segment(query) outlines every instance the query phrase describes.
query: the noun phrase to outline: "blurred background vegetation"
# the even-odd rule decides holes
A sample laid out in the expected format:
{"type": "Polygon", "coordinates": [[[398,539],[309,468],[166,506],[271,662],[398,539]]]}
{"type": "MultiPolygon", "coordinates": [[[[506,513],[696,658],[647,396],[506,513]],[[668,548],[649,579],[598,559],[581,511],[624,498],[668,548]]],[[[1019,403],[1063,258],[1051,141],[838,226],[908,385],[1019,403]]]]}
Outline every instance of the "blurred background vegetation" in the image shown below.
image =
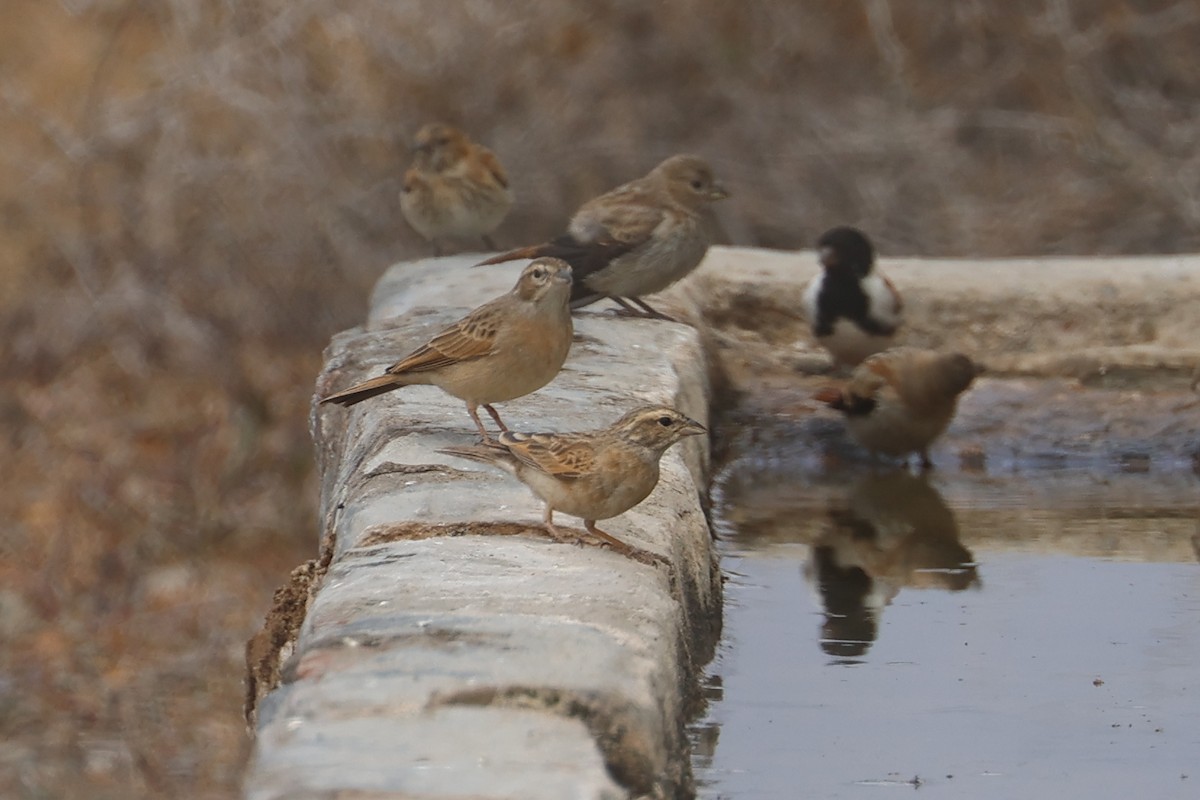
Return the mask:
{"type": "Polygon", "coordinates": [[[682,150],[707,156],[736,197],[719,210],[733,244],[801,248],[832,223],[859,224],[885,253],[972,256],[1200,251],[1200,5],[1191,0],[827,0],[736,3],[719,0],[419,0],[6,0],[0,45],[0,433],[6,446],[0,468],[0,795],[8,797],[224,797],[234,795],[249,746],[240,720],[242,649],[290,567],[316,552],[315,493],[305,419],[322,348],[332,333],[360,321],[371,285],[389,264],[429,252],[400,219],[397,195],[412,133],[428,120],[456,123],[497,152],[511,173],[519,204],[496,238],[509,247],[555,234],[577,204],[682,150]]]}

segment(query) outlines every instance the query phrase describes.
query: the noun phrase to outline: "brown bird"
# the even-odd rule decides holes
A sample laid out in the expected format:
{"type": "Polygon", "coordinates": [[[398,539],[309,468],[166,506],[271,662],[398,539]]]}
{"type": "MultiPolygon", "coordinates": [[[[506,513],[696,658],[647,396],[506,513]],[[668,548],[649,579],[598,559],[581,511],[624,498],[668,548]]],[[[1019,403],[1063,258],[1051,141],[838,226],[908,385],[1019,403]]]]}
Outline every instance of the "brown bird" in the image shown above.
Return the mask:
{"type": "Polygon", "coordinates": [[[922,468],[929,469],[932,465],[927,449],[947,428],[956,410],[958,397],[967,389],[982,370],[967,356],[957,353],[945,354],[934,351],[909,347],[899,347],[870,356],[857,367],[844,387],[823,389],[815,398],[845,413],[850,434],[860,444],[871,451],[891,456],[906,456],[914,451],[920,455],[922,468]]]}
{"type": "Polygon", "coordinates": [[[702,260],[707,251],[715,218],[709,204],[729,196],[704,160],[694,155],[678,155],[668,158],[643,177],[623,185],[585,203],[572,217],[566,233],[547,243],[510,251],[481,262],[480,266],[527,258],[550,256],[562,258],[573,266],[575,278],[570,307],[581,308],[604,298],[612,299],[633,315],[667,318],[640,298],[661,291],[690,273],[702,260]]]}
{"type": "Polygon", "coordinates": [[[899,292],[875,267],[875,255],[871,243],[861,231],[850,227],[838,227],[825,232],[817,243],[822,272],[810,281],[804,290],[803,309],[817,342],[833,356],[836,365],[855,366],[871,355],[891,347],[896,332],[901,323],[903,306],[899,292]]]}
{"type": "Polygon", "coordinates": [[[401,197],[401,210],[408,223],[424,238],[433,243],[435,255],[442,255],[441,240],[451,238],[463,239],[481,237],[486,247],[494,251],[496,247],[489,234],[497,228],[509,211],[514,200],[506,173],[492,151],[471,141],[461,130],[448,125],[435,123],[424,126],[418,133],[413,148],[415,155],[413,166],[406,172],[401,197]]]}
{"type": "Polygon", "coordinates": [[[630,411],[607,429],[578,433],[531,433],[503,432],[495,443],[472,447],[451,447],[437,452],[497,466],[509,472],[526,485],[545,503],[544,526],[555,539],[563,537],[553,523],[554,510],[583,518],[586,530],[622,553],[631,554],[635,549],[596,527],[596,521],[618,516],[641,502],[653,491],[659,479],[659,462],[666,449],[685,437],[705,433],[707,428],[668,406],[646,406],[630,411]]]}
{"type": "Polygon", "coordinates": [[[485,441],[491,438],[478,417],[477,408],[482,404],[502,431],[508,430],[491,404],[521,397],[545,386],[557,375],[567,356],[573,336],[573,326],[568,302],[571,282],[571,267],[560,259],[542,258],[527,265],[511,292],[483,304],[392,366],[382,375],[326,397],[319,402],[348,406],[410,384],[433,385],[466,402],[467,410],[485,441]]]}

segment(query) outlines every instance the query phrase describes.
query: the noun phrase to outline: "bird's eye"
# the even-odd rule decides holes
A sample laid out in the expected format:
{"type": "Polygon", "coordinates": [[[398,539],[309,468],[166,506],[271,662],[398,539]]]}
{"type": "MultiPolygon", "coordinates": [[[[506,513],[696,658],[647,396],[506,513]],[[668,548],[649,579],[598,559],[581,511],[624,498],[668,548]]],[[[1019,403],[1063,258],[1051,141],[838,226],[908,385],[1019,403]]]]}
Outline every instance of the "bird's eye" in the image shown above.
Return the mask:
{"type": "Polygon", "coordinates": [[[533,270],[532,275],[535,279],[544,279],[546,275],[545,269],[538,267],[533,270]]]}
{"type": "Polygon", "coordinates": [[[674,424],[675,420],[668,416],[661,416],[657,421],[661,426],[666,427],[670,427],[674,424]]]}
{"type": "Polygon", "coordinates": [[[691,182],[691,186],[693,189],[698,191],[702,189],[704,185],[703,181],[699,179],[693,179],[691,182]]]}

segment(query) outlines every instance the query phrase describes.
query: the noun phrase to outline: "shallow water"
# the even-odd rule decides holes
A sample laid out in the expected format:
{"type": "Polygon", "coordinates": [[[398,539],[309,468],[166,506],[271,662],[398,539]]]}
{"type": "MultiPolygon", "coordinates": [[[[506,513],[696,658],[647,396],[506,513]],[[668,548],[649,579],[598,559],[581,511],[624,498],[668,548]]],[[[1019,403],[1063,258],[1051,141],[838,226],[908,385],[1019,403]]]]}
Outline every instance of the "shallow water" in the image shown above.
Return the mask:
{"type": "Polygon", "coordinates": [[[830,466],[827,457],[779,457],[791,450],[777,439],[754,459],[735,458],[714,487],[714,513],[727,580],[724,637],[707,672],[708,711],[691,726],[698,795],[703,798],[867,798],[920,789],[922,796],[986,798],[1200,797],[1200,480],[1182,460],[1158,470],[1118,460],[1071,469],[1048,469],[1036,458],[1008,464],[1001,475],[947,468],[927,478],[856,463],[830,466]]]}

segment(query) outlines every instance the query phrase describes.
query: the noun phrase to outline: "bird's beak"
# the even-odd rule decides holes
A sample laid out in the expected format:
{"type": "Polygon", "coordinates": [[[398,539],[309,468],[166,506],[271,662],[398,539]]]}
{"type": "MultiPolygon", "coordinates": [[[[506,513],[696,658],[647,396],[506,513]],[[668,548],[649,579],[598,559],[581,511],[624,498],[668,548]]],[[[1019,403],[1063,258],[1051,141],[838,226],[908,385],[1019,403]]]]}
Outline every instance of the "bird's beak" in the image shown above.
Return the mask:
{"type": "Polygon", "coordinates": [[[698,422],[689,418],[681,429],[682,435],[695,435],[706,434],[708,431],[706,427],[698,422]]]}
{"type": "Polygon", "coordinates": [[[553,279],[556,283],[571,284],[573,281],[573,273],[572,269],[568,267],[569,268],[559,271],[554,275],[553,279]]]}
{"type": "Polygon", "coordinates": [[[708,195],[708,198],[712,201],[716,201],[728,198],[730,194],[722,184],[718,183],[714,183],[710,188],[708,195]]]}
{"type": "Polygon", "coordinates": [[[817,251],[819,261],[821,265],[827,267],[836,262],[836,257],[834,249],[830,247],[822,247],[817,251]]]}

